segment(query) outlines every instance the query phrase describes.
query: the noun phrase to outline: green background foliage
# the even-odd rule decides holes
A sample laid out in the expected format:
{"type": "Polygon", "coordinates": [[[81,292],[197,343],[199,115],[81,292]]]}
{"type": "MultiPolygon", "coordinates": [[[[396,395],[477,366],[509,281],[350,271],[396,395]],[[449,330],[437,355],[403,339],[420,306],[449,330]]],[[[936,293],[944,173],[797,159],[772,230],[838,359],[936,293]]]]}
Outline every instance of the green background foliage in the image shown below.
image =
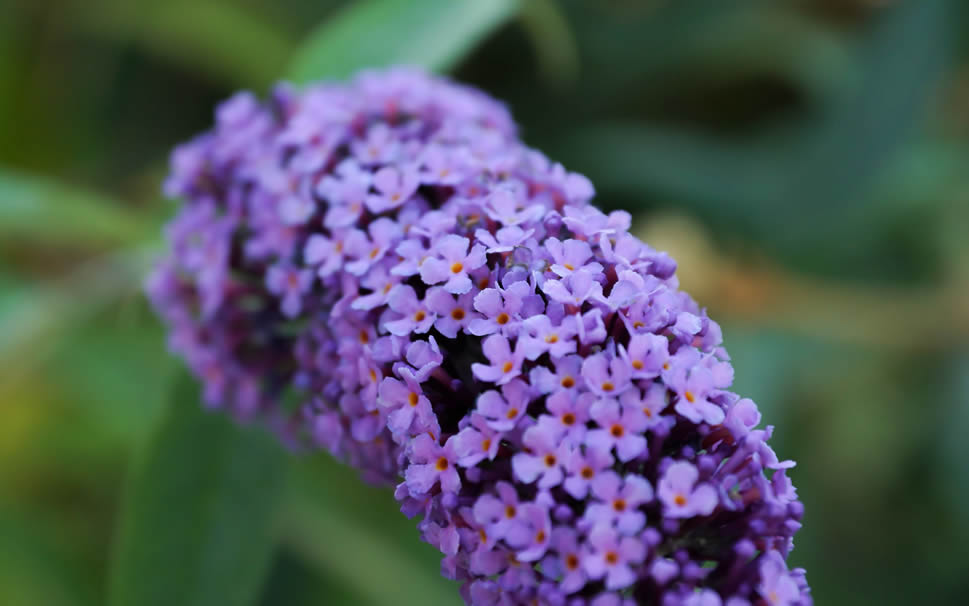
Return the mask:
{"type": "Polygon", "coordinates": [[[806,567],[819,605],[963,604],[969,588],[969,463],[964,450],[969,424],[969,10],[961,0],[603,0],[436,0],[357,2],[326,0],[7,0],[0,13],[0,605],[53,606],[401,604],[427,606],[459,603],[455,586],[439,577],[437,552],[423,544],[386,489],[370,486],[323,454],[287,454],[258,428],[242,426],[199,409],[197,389],[165,350],[165,335],[139,293],[145,270],[160,249],[160,227],[174,209],[158,192],[169,148],[210,125],[214,103],[242,87],[264,94],[272,81],[345,77],[360,67],[409,62],[451,74],[507,101],[526,141],[593,179],[601,206],[632,210],[636,233],[679,259],[682,284],[720,321],[737,370],[737,389],[760,403],[780,453],[800,462],[792,474],[808,511],[791,561],[806,567]]]}

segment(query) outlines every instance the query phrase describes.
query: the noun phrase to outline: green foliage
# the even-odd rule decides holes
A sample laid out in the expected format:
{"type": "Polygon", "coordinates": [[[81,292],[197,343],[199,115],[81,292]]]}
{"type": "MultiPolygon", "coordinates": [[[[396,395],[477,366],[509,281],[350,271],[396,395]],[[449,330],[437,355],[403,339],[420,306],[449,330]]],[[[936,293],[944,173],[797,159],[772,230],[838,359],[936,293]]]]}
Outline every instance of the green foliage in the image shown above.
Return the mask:
{"type": "Polygon", "coordinates": [[[112,198],[78,188],[68,187],[48,178],[31,176],[12,171],[0,169],[0,239],[12,239],[33,242],[49,246],[65,248],[81,245],[112,245],[136,243],[149,235],[145,219],[112,198]]]}
{"type": "Polygon", "coordinates": [[[110,603],[116,606],[167,606],[171,604],[244,606],[255,603],[273,550],[275,515],[285,487],[287,460],[279,446],[258,430],[241,428],[223,415],[205,411],[199,406],[198,387],[190,377],[180,378],[165,417],[134,464],[124,500],[111,579],[110,603]]]}
{"type": "Polygon", "coordinates": [[[968,427],[969,181],[968,11],[961,0],[866,0],[599,2],[583,0],[224,0],[156,2],[145,0],[15,0],[0,7],[0,408],[0,604],[69,606],[167,604],[395,604],[419,606],[457,603],[456,586],[438,575],[439,553],[419,542],[414,522],[401,516],[388,490],[372,487],[325,455],[287,456],[267,436],[200,409],[196,388],[183,375],[173,396],[168,390],[177,366],[140,291],[160,235],[159,185],[169,148],[211,125],[213,104],[240,86],[263,92],[272,81],[343,78],[362,68],[407,63],[453,74],[507,101],[526,141],[594,180],[602,206],[632,210],[636,222],[680,261],[683,282],[723,325],[739,392],[753,396],[776,429],[777,452],[800,461],[792,473],[808,512],[792,558],[806,567],[819,604],[948,604],[964,598],[969,478],[963,444],[968,427]]]}
{"type": "Polygon", "coordinates": [[[486,35],[513,15],[518,4],[517,0],[491,0],[487,2],[472,0],[377,0],[354,4],[319,27],[297,52],[288,73],[291,79],[299,83],[326,78],[344,78],[364,67],[383,67],[396,64],[415,65],[438,71],[452,67],[486,35]]]}

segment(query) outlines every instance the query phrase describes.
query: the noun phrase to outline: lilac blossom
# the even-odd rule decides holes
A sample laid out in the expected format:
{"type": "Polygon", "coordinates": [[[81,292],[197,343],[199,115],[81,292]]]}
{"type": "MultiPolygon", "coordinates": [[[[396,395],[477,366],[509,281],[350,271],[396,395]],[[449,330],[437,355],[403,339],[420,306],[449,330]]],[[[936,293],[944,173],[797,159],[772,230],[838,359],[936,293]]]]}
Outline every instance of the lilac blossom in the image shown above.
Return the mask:
{"type": "Polygon", "coordinates": [[[507,339],[500,335],[491,335],[484,340],[482,347],[483,352],[490,364],[472,363],[471,371],[478,380],[502,385],[520,375],[523,358],[520,348],[513,350],[507,339]]]}
{"type": "Polygon", "coordinates": [[[493,390],[484,392],[477,399],[476,410],[486,421],[491,428],[497,431],[508,431],[514,428],[519,420],[525,416],[530,399],[528,385],[521,380],[514,380],[502,386],[501,391],[493,390]]]}
{"type": "Polygon", "coordinates": [[[617,457],[623,462],[627,462],[641,455],[646,451],[647,441],[642,432],[649,424],[648,420],[641,411],[633,407],[620,405],[618,401],[610,398],[597,401],[591,408],[591,416],[598,428],[590,431],[586,442],[592,447],[607,450],[615,448],[617,457]]]}
{"type": "Polygon", "coordinates": [[[704,483],[697,484],[699,473],[696,467],[689,462],[679,461],[669,466],[658,485],[658,495],[664,506],[665,515],[672,518],[703,516],[709,515],[717,505],[718,499],[715,489],[711,485],[704,483]]]}
{"type": "Polygon", "coordinates": [[[301,311],[303,295],[309,290],[312,280],[312,273],[308,270],[282,265],[278,265],[268,268],[265,280],[267,289],[271,293],[281,297],[280,307],[284,315],[288,317],[296,317],[301,311]]]}
{"type": "Polygon", "coordinates": [[[169,330],[169,345],[203,384],[204,402],[246,420],[261,421],[292,448],[323,449],[358,469],[367,481],[393,485],[403,514],[417,517],[421,538],[442,552],[441,574],[461,582],[460,596],[474,606],[633,606],[638,600],[670,606],[811,606],[804,571],[785,564],[803,512],[785,462],[772,451],[756,403],[730,391],[734,373],[718,326],[678,285],[674,260],[629,234],[631,215],[622,211],[603,213],[592,205],[593,184],[521,143],[506,108],[477,90],[408,69],[361,73],[349,83],[276,88],[264,104],[250,93],[239,94],[220,106],[213,130],[176,149],[164,192],[185,201],[165,233],[170,249],[146,284],[146,292],[169,330]]]}
{"type": "Polygon", "coordinates": [[[421,266],[420,271],[421,279],[427,284],[437,284],[444,282],[444,289],[454,294],[464,294],[471,289],[472,283],[468,275],[470,271],[482,266],[486,261],[484,248],[479,245],[474,245],[469,252],[469,239],[452,233],[442,237],[433,251],[435,255],[428,258],[421,266]]]}
{"type": "Polygon", "coordinates": [[[628,587],[637,579],[632,567],[642,562],[646,556],[646,546],[640,541],[631,537],[624,537],[608,526],[596,525],[590,532],[588,538],[590,552],[585,558],[583,563],[586,572],[591,579],[605,578],[606,588],[612,590],[628,587]]]}
{"type": "Polygon", "coordinates": [[[512,465],[515,476],[522,482],[529,484],[537,481],[538,488],[550,488],[561,483],[564,477],[563,466],[569,451],[569,447],[558,440],[555,431],[548,427],[540,424],[529,428],[524,432],[523,441],[526,451],[515,454],[512,459],[512,465]]]}
{"type": "Polygon", "coordinates": [[[597,501],[588,506],[582,521],[591,526],[597,524],[614,524],[623,535],[633,535],[645,526],[646,517],[639,507],[653,500],[653,490],[648,481],[641,477],[628,474],[624,479],[614,472],[607,472],[597,476],[592,482],[592,494],[597,501]]]}

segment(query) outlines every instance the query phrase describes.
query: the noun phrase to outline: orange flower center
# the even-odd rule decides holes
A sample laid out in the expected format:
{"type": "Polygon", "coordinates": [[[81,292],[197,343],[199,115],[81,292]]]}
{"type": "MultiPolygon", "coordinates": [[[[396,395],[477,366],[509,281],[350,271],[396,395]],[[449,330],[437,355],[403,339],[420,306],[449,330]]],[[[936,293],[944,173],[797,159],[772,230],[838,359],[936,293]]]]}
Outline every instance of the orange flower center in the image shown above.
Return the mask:
{"type": "Polygon", "coordinates": [[[465,315],[465,311],[461,308],[454,308],[451,312],[451,317],[455,320],[459,321],[464,319],[465,315]]]}
{"type": "Polygon", "coordinates": [[[451,265],[450,269],[453,274],[457,274],[461,272],[464,268],[462,263],[458,262],[456,262],[451,265]]]}
{"type": "Polygon", "coordinates": [[[447,458],[442,456],[437,461],[435,466],[438,471],[443,471],[447,469],[449,465],[447,458]]]}

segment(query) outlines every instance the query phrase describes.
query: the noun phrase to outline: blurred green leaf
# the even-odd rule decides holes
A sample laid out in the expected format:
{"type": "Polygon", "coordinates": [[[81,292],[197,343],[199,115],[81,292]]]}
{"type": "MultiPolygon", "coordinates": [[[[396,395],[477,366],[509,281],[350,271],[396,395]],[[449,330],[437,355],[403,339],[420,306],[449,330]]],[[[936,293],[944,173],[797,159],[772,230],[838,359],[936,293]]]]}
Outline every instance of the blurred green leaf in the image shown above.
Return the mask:
{"type": "MultiPolygon", "coordinates": [[[[805,265],[842,267],[846,253],[864,255],[859,237],[877,233],[872,221],[893,222],[872,212],[878,201],[868,195],[887,169],[927,107],[943,69],[952,61],[953,32],[950,21],[954,0],[926,0],[922,2],[901,2],[885,8],[853,45],[851,78],[837,78],[838,86],[816,100],[812,109],[780,127],[739,138],[699,133],[694,130],[615,119],[566,130],[555,136],[552,147],[570,167],[587,173],[601,190],[629,195],[630,199],[671,198],[698,211],[714,222],[754,236],[805,265]],[[826,242],[822,251],[809,245],[820,237],[826,242]]],[[[808,74],[818,74],[820,66],[838,63],[824,58],[830,49],[821,43],[815,45],[822,58],[804,68],[808,74]]],[[[799,58],[796,45],[783,55],[799,58]]],[[[703,56],[716,56],[709,47],[703,56]]],[[[860,261],[868,271],[870,259],[860,261]]]]}
{"type": "Polygon", "coordinates": [[[283,491],[287,468],[285,455],[268,435],[239,427],[223,414],[202,410],[195,381],[185,375],[178,381],[169,410],[132,470],[123,507],[110,584],[110,603],[116,606],[212,606],[241,606],[252,604],[258,596],[273,550],[275,512],[283,491]]]}
{"type": "Polygon", "coordinates": [[[93,606],[98,603],[95,584],[87,575],[87,563],[72,558],[64,549],[63,538],[32,513],[21,512],[0,503],[0,603],[12,605],[63,606],[93,606]]]}
{"type": "Polygon", "coordinates": [[[554,86],[561,87],[574,84],[580,68],[579,54],[575,38],[560,6],[553,0],[529,0],[522,5],[519,17],[519,22],[534,47],[539,68],[547,80],[554,86]]]}
{"type": "Polygon", "coordinates": [[[142,277],[153,254],[141,249],[132,249],[100,257],[84,263],[60,280],[14,288],[0,297],[0,323],[5,327],[0,333],[0,365],[5,372],[14,374],[33,363],[56,348],[65,332],[84,322],[111,303],[125,296],[139,293],[142,277]]]}
{"type": "Polygon", "coordinates": [[[78,27],[92,34],[119,42],[133,42],[153,54],[190,71],[203,71],[234,86],[261,87],[275,80],[292,50],[292,36],[273,25],[271,21],[241,3],[218,0],[171,0],[167,2],[99,0],[95,2],[76,3],[76,12],[73,16],[78,27]]]}
{"type": "Polygon", "coordinates": [[[518,0],[424,0],[417,2],[410,0],[373,0],[353,4],[320,26],[296,53],[287,76],[298,83],[327,78],[344,78],[363,68],[376,68],[399,64],[414,65],[441,72],[452,67],[489,33],[507,21],[516,12],[518,0]]]}
{"type": "Polygon", "coordinates": [[[284,537],[288,546],[357,596],[357,602],[376,605],[391,604],[402,606],[444,606],[460,602],[457,585],[439,575],[440,552],[420,540],[415,520],[403,517],[389,489],[365,485],[356,471],[322,454],[294,465],[292,489],[285,508],[284,537]]]}
{"type": "Polygon", "coordinates": [[[28,175],[0,168],[0,239],[22,239],[56,246],[111,245],[136,242],[144,238],[153,225],[115,200],[95,193],[63,185],[51,179],[28,175]]]}

